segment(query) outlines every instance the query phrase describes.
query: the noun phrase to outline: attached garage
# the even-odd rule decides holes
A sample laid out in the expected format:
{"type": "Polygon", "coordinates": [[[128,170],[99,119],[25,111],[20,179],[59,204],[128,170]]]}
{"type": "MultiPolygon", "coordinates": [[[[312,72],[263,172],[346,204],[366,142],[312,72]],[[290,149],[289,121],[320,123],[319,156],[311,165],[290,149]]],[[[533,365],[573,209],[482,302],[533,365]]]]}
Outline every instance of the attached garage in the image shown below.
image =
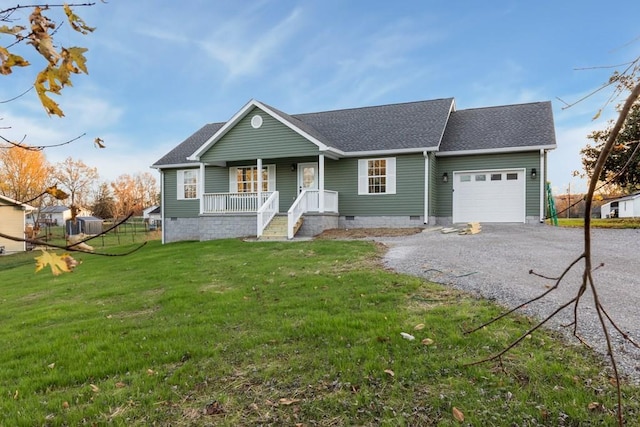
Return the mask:
{"type": "Polygon", "coordinates": [[[525,213],[525,194],[526,186],[524,169],[510,169],[506,170],[489,170],[455,171],[453,175],[453,223],[478,222],[507,222],[524,223],[526,218],[525,213]]]}

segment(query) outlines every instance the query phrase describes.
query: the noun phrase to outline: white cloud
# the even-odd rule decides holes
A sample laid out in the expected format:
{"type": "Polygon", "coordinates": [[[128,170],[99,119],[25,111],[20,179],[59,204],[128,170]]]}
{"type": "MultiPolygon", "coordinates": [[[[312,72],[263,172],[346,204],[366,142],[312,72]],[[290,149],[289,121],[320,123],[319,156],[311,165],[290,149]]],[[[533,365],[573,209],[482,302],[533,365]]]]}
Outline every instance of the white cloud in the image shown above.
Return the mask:
{"type": "Polygon", "coordinates": [[[301,28],[302,11],[296,8],[283,19],[270,28],[262,29],[255,25],[255,21],[244,15],[235,17],[218,27],[214,33],[204,40],[198,42],[199,46],[212,58],[216,61],[222,63],[228,72],[227,79],[233,79],[237,77],[256,74],[267,67],[267,63],[275,57],[285,54],[285,46],[301,28]]]}

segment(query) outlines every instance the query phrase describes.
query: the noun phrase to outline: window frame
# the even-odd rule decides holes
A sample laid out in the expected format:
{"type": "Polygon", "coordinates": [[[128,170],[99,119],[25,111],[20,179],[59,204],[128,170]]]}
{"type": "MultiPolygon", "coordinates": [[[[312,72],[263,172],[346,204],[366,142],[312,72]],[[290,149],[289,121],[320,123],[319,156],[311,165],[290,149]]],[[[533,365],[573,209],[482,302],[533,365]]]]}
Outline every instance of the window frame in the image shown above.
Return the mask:
{"type": "MultiPolygon", "coordinates": [[[[229,167],[229,193],[257,193],[257,165],[241,165],[229,167]],[[238,181],[238,170],[251,170],[250,174],[243,174],[244,177],[250,175],[251,180],[247,181],[238,181]],[[239,192],[238,183],[240,182],[245,183],[245,188],[247,183],[252,184],[248,192],[246,188],[239,192]]],[[[265,170],[267,174],[266,179],[263,175],[263,187],[262,192],[271,192],[275,191],[276,183],[276,168],[274,164],[262,165],[263,173],[265,170]],[[266,184],[267,189],[263,189],[266,184]]]]}
{"type": "Polygon", "coordinates": [[[177,200],[197,200],[200,198],[199,183],[199,169],[182,169],[177,171],[177,200]],[[193,173],[193,182],[186,183],[186,175],[190,175],[190,173],[193,173]],[[194,186],[193,190],[187,191],[187,186],[191,187],[194,186]],[[189,196],[193,191],[193,197],[189,196]]]}
{"type": "Polygon", "coordinates": [[[396,194],[396,157],[377,157],[375,158],[358,159],[358,195],[387,195],[396,194]],[[370,191],[373,189],[382,187],[384,185],[384,191],[370,191]],[[379,172],[384,167],[384,173],[379,172]],[[384,161],[384,166],[379,163],[384,161]]]}

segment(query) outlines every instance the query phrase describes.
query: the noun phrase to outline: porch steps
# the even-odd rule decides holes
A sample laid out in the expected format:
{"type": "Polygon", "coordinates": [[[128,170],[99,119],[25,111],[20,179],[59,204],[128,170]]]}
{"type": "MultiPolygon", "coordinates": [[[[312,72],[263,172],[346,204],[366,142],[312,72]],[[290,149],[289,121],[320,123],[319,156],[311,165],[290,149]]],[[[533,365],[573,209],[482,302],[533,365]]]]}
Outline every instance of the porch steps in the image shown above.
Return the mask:
{"type": "MultiPolygon", "coordinates": [[[[287,240],[287,227],[288,219],[286,215],[276,215],[267,226],[263,232],[262,237],[261,235],[260,240],[287,240]]],[[[294,237],[302,225],[303,221],[303,218],[300,218],[296,224],[294,228],[294,237]]]]}

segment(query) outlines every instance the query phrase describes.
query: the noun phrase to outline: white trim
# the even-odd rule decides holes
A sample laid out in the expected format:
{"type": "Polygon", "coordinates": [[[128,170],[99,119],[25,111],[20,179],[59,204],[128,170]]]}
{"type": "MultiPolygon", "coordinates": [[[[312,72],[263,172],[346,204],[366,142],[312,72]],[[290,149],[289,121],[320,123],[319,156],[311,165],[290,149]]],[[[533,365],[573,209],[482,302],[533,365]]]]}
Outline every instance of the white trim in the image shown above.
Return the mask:
{"type": "Polygon", "coordinates": [[[464,150],[454,151],[436,152],[436,157],[461,156],[466,155],[489,154],[511,153],[533,151],[544,149],[551,150],[549,149],[554,149],[558,146],[554,144],[554,145],[539,146],[517,147],[511,147],[492,149],[464,150]]]}
{"type": "Polygon", "coordinates": [[[165,169],[190,168],[194,168],[198,166],[198,163],[190,162],[188,163],[183,163],[166,165],[152,166],[150,168],[160,170],[165,169]]]}
{"type": "MultiPolygon", "coordinates": [[[[257,179],[257,185],[258,207],[259,211],[262,206],[262,191],[263,180],[262,171],[263,167],[261,158],[256,159],[257,179]]],[[[268,166],[267,168],[267,174],[269,171],[268,166]]],[[[269,181],[268,177],[267,180],[269,181]]]]}
{"type": "Polygon", "coordinates": [[[165,183],[164,172],[160,170],[160,178],[161,198],[160,202],[161,206],[161,243],[165,245],[166,238],[165,233],[166,235],[166,228],[165,205],[166,207],[165,198],[166,193],[165,188],[165,183]]]}
{"type": "Polygon", "coordinates": [[[200,177],[199,172],[201,171],[197,168],[193,167],[194,168],[182,169],[176,171],[176,200],[196,200],[202,198],[199,196],[203,193],[200,193],[200,177]],[[196,198],[186,198],[184,191],[185,184],[184,179],[184,174],[188,171],[194,171],[196,174],[196,198]]]}
{"type": "Polygon", "coordinates": [[[341,152],[342,156],[346,158],[354,157],[377,156],[382,156],[386,157],[403,154],[421,154],[425,152],[436,152],[437,148],[433,147],[428,148],[422,147],[423,148],[418,147],[414,148],[399,149],[381,150],[366,151],[348,152],[341,152]]]}
{"type": "Polygon", "coordinates": [[[199,182],[197,182],[198,194],[198,198],[200,201],[199,205],[200,213],[201,215],[204,211],[204,204],[203,197],[200,196],[205,193],[205,177],[206,175],[205,166],[202,162],[200,165],[200,175],[198,178],[199,182]]]}
{"type": "MultiPolygon", "coordinates": [[[[242,165],[232,166],[228,168],[229,178],[229,193],[234,193],[238,192],[237,183],[237,168],[254,168],[260,171],[257,164],[249,164],[247,165],[242,165]]],[[[271,192],[276,191],[276,164],[262,164],[262,169],[267,168],[268,177],[267,192],[271,192]]],[[[258,181],[256,185],[257,187],[260,180],[261,182],[261,172],[258,175],[258,181]]],[[[256,159],[261,163],[263,159],[256,159]]],[[[257,192],[258,188],[256,188],[256,191],[250,191],[253,192],[257,192]]]]}
{"type": "Polygon", "coordinates": [[[370,158],[358,159],[358,195],[374,196],[396,194],[396,157],[374,157],[370,158]],[[368,161],[382,160],[386,160],[385,169],[386,171],[385,176],[386,180],[385,187],[385,192],[377,193],[370,193],[369,191],[368,161]]]}
{"type": "Polygon", "coordinates": [[[324,184],[325,174],[325,168],[324,155],[320,154],[318,157],[318,178],[319,200],[319,212],[324,214],[325,208],[325,196],[324,192],[325,188],[324,184]]]}
{"type": "Polygon", "coordinates": [[[452,197],[452,219],[455,223],[455,208],[454,204],[455,194],[456,175],[461,174],[473,174],[486,173],[490,174],[493,172],[511,172],[511,171],[523,173],[522,186],[523,202],[522,209],[523,215],[522,220],[517,222],[526,223],[526,206],[527,196],[526,192],[527,178],[527,169],[522,167],[514,168],[510,168],[506,168],[484,169],[462,170],[452,171],[452,187],[454,191],[454,195],[452,197]]]}
{"type": "Polygon", "coordinates": [[[200,161],[200,156],[208,150],[233,127],[248,114],[251,109],[255,107],[259,108],[265,113],[311,142],[318,146],[320,151],[340,153],[340,151],[328,146],[282,117],[277,113],[263,104],[253,98],[243,107],[213,135],[209,138],[191,155],[186,158],[190,160],[200,161]]]}

